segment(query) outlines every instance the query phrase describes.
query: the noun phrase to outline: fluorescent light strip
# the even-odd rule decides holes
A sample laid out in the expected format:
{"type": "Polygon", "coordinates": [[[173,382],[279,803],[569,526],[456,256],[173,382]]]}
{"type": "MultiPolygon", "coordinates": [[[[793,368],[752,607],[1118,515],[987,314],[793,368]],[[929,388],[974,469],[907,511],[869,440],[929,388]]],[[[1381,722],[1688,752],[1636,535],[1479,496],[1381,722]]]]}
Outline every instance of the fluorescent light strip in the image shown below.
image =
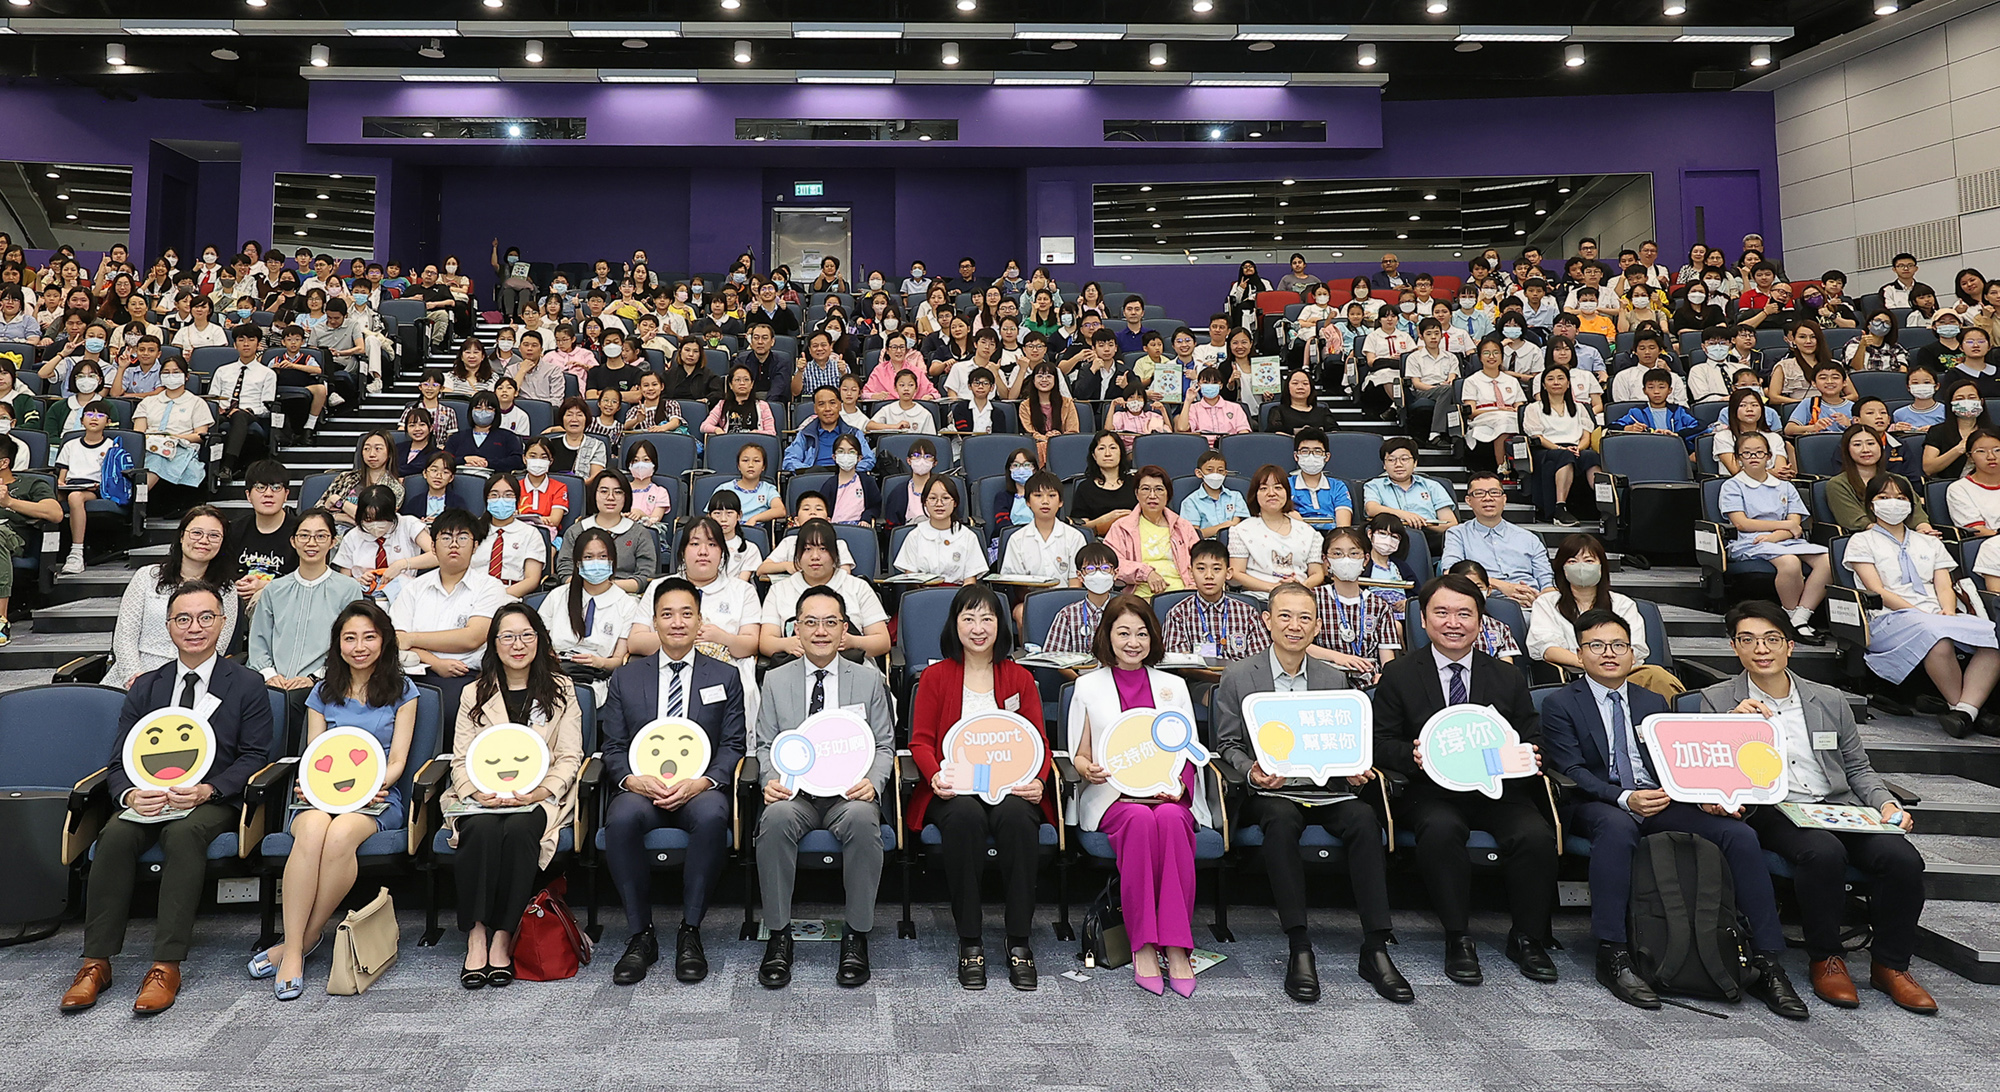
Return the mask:
{"type": "Polygon", "coordinates": [[[900,23],[794,23],[791,36],[798,39],[901,39],[905,34],[900,23]]]}
{"type": "Polygon", "coordinates": [[[1235,40],[1287,41],[1345,41],[1350,35],[1347,27],[1340,26],[1313,27],[1298,25],[1237,25],[1235,40]]]}
{"type": "Polygon", "coordinates": [[[1367,188],[1358,188],[1320,191],[1322,196],[1347,196],[1374,193],[1394,192],[1395,187],[1371,187],[1367,188]]]}
{"type": "Polygon", "coordinates": [[[1456,36],[1457,41],[1490,42],[1535,42],[1560,41],[1570,36],[1572,27],[1547,25],[1549,26],[1461,26],[1456,36]]]}
{"type": "Polygon", "coordinates": [[[1116,24],[1093,24],[1073,25],[1051,24],[1016,24],[1013,35],[1016,39],[1033,40],[1122,40],[1126,35],[1126,27],[1116,24]]]}
{"type": "Polygon", "coordinates": [[[1234,193],[1199,195],[1192,195],[1179,198],[1184,201],[1243,199],[1256,198],[1256,193],[1234,193]]]}
{"type": "Polygon", "coordinates": [[[697,83],[695,70],[633,70],[621,71],[599,70],[598,77],[600,81],[606,83],[649,83],[654,84],[677,83],[697,83]]]}
{"type": "Polygon", "coordinates": [[[1189,81],[1191,86],[1226,87],[1232,86],[1245,87],[1282,87],[1290,83],[1290,73],[1253,74],[1195,73],[1189,81]]]}
{"type": "Polygon", "coordinates": [[[1093,74],[1085,72],[1052,72],[1048,73],[1015,72],[1011,73],[995,73],[992,82],[996,86],[1082,86],[1092,83],[1093,74]]]}
{"type": "Polygon", "coordinates": [[[403,82],[500,82],[497,71],[482,72],[470,70],[458,71],[430,71],[404,70],[399,77],[403,82]]]}
{"type": "Polygon", "coordinates": [[[895,80],[894,73],[885,71],[808,71],[799,71],[795,76],[796,82],[802,84],[867,84],[878,85],[893,84],[895,80]]]}
{"type": "Polygon", "coordinates": [[[581,22],[573,21],[567,24],[570,36],[577,38],[677,38],[682,36],[681,24],[674,22],[581,22]]]}
{"type": "Polygon", "coordinates": [[[1529,202],[1519,202],[1495,206],[1463,207],[1459,210],[1463,213],[1476,214],[1484,214],[1515,209],[1522,209],[1531,207],[1529,202]]]}
{"type": "Polygon", "coordinates": [[[1776,27],[1714,27],[1710,28],[1687,28],[1674,41],[1681,43],[1774,43],[1786,41],[1793,36],[1792,28],[1776,27]]]}
{"type": "Polygon", "coordinates": [[[455,22],[429,23],[398,21],[353,21],[346,24],[348,35],[355,37],[457,37],[459,33],[455,22]]]}
{"type": "Polygon", "coordinates": [[[123,22],[124,33],[137,36],[182,36],[195,37],[218,36],[236,36],[237,32],[231,20],[166,20],[134,19],[123,22]]]}
{"type": "Polygon", "coordinates": [[[1485,186],[1468,188],[1462,191],[1468,193],[1479,193],[1551,184],[1554,180],[1550,178],[1542,178],[1509,182],[1485,186]]]}

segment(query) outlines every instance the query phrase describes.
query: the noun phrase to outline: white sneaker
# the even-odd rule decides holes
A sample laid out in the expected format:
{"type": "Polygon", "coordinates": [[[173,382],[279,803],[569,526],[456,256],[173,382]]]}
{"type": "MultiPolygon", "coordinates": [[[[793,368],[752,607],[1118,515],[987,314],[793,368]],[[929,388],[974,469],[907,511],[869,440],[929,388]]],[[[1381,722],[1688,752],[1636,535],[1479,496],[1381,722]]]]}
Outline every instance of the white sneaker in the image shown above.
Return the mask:
{"type": "Polygon", "coordinates": [[[61,570],[61,575],[79,575],[85,571],[85,563],[82,554],[77,552],[72,552],[65,561],[61,570]]]}
{"type": "Polygon", "coordinates": [[[368,390],[371,393],[379,393],[384,390],[384,382],[381,376],[372,376],[369,381],[368,390]]]}
{"type": "Polygon", "coordinates": [[[342,395],[336,392],[329,392],[328,406],[332,408],[336,408],[347,404],[347,399],[342,395]]]}

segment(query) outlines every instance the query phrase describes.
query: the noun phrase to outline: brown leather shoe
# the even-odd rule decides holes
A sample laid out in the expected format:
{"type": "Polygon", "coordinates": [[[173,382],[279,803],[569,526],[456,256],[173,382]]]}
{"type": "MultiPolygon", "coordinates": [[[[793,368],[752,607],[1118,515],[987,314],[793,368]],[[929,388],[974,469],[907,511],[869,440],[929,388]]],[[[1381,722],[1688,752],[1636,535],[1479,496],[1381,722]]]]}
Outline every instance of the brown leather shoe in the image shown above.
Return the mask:
{"type": "Polygon", "coordinates": [[[1870,974],[1870,986],[1888,995],[1893,1002],[1903,1009],[1928,1016],[1938,1012],[1937,1002],[1908,972],[1890,969],[1878,963],[1872,966],[1870,974]]]}
{"type": "Polygon", "coordinates": [[[1830,957],[1826,959],[1811,961],[1810,975],[1813,992],[1826,1003],[1843,1008],[1858,1008],[1859,1004],[1857,991],[1843,959],[1839,957],[1830,957]]]}
{"type": "Polygon", "coordinates": [[[111,966],[108,960],[86,958],[77,972],[70,987],[60,999],[60,1012],[69,1013],[85,1011],[94,1006],[103,990],[108,988],[112,983],[111,966]]]}
{"type": "Polygon", "coordinates": [[[134,1005],[134,1014],[142,1016],[153,1015],[166,1010],[174,1004],[181,982],[179,962],[155,962],[146,973],[134,1005]]]}

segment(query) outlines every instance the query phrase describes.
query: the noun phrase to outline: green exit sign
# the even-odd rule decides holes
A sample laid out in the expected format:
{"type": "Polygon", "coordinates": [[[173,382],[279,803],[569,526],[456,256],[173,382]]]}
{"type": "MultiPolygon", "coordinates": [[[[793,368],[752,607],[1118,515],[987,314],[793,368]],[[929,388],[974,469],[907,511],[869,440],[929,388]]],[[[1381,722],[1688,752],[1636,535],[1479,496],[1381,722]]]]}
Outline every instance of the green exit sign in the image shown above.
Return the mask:
{"type": "Polygon", "coordinates": [[[824,196],[824,181],[800,181],[794,183],[794,197],[819,197],[824,196]]]}

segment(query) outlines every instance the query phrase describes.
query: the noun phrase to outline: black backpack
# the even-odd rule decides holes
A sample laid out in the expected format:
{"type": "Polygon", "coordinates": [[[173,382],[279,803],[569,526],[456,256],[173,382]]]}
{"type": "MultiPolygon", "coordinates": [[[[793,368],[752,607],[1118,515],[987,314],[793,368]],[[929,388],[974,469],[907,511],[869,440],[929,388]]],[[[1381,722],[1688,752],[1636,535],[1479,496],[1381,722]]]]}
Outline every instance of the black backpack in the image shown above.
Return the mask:
{"type": "Polygon", "coordinates": [[[1081,948],[1079,955],[1086,967],[1121,967],[1128,964],[1132,957],[1123,920],[1119,877],[1113,874],[1104,889],[1085,910],[1080,934],[1081,948]]]}
{"type": "Polygon", "coordinates": [[[1731,873],[1722,851],[1711,841],[1690,833],[1668,832],[1644,837],[1634,857],[1628,919],[1630,953],[1635,971],[1658,992],[1738,1001],[1745,985],[1755,979],[1747,933],[1737,911],[1731,873]]]}

